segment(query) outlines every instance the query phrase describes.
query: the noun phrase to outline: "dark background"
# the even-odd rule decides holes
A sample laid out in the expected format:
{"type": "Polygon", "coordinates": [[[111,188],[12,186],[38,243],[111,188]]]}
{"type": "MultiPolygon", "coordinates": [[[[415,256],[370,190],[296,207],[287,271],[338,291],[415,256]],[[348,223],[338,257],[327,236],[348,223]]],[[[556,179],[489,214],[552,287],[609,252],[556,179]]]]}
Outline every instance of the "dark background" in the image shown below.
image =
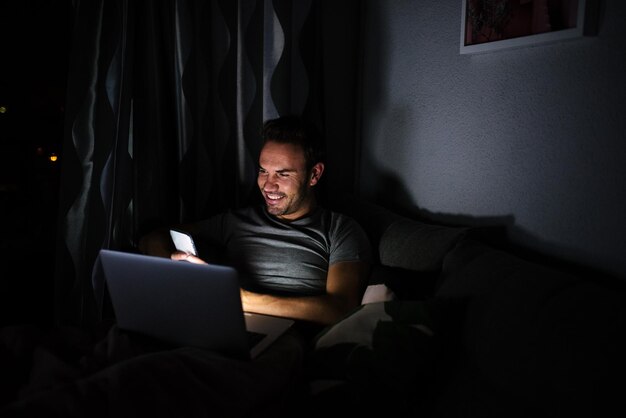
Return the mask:
{"type": "Polygon", "coordinates": [[[62,146],[64,131],[64,103],[71,42],[72,18],[71,2],[63,0],[18,0],[0,2],[0,29],[2,35],[0,45],[0,143],[2,159],[0,167],[0,287],[1,325],[21,323],[46,323],[52,321],[53,282],[54,260],[60,166],[63,157],[62,146]],[[54,153],[58,158],[55,163],[49,159],[54,153]]]}

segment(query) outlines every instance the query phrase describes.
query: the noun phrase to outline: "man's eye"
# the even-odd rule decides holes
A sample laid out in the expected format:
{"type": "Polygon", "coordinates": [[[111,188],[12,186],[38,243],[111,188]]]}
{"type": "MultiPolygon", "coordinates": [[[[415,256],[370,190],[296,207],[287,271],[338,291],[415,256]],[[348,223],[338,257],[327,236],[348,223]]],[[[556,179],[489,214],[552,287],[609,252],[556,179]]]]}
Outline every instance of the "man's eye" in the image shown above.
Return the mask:
{"type": "Polygon", "coordinates": [[[282,177],[287,177],[290,175],[287,173],[279,173],[279,176],[282,177]]]}

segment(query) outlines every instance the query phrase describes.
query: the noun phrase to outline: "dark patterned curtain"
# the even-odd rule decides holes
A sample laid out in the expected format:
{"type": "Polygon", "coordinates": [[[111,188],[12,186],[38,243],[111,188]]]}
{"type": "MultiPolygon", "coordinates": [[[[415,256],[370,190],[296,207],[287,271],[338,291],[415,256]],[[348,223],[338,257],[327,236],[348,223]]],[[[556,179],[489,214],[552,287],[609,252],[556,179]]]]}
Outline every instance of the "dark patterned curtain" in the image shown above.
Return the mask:
{"type": "Polygon", "coordinates": [[[101,247],[135,252],[139,235],[161,225],[195,220],[223,210],[249,204],[257,200],[256,165],[260,147],[259,130],[264,120],[288,113],[302,113],[318,125],[327,138],[329,166],[321,196],[323,201],[354,189],[357,172],[357,107],[360,5],[359,1],[283,0],[92,0],[75,2],[74,32],[68,84],[56,262],[55,312],[58,323],[89,324],[100,319],[100,288],[95,296],[92,281],[93,264],[101,247]]]}

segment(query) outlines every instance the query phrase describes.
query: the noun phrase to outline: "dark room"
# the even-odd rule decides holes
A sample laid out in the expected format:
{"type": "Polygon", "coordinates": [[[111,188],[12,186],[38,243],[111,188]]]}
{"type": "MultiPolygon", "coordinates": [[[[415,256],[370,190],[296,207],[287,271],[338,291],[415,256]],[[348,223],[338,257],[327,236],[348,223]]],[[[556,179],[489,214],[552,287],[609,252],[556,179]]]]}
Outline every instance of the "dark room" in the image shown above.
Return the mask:
{"type": "Polygon", "coordinates": [[[194,417],[391,416],[507,418],[624,416],[626,357],[626,144],[626,2],[614,0],[3,0],[0,5],[0,384],[1,417],[194,417]]]}

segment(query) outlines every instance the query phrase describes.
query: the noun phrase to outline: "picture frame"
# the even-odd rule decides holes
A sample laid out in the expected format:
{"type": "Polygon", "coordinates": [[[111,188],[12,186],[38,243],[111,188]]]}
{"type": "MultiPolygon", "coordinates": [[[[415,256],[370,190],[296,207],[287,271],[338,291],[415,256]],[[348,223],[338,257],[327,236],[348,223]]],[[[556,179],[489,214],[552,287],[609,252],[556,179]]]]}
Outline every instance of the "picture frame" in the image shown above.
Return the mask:
{"type": "Polygon", "coordinates": [[[536,0],[462,0],[462,9],[460,45],[460,54],[472,54],[541,44],[577,38],[584,35],[586,3],[594,0],[566,0],[562,1],[536,0]]]}

